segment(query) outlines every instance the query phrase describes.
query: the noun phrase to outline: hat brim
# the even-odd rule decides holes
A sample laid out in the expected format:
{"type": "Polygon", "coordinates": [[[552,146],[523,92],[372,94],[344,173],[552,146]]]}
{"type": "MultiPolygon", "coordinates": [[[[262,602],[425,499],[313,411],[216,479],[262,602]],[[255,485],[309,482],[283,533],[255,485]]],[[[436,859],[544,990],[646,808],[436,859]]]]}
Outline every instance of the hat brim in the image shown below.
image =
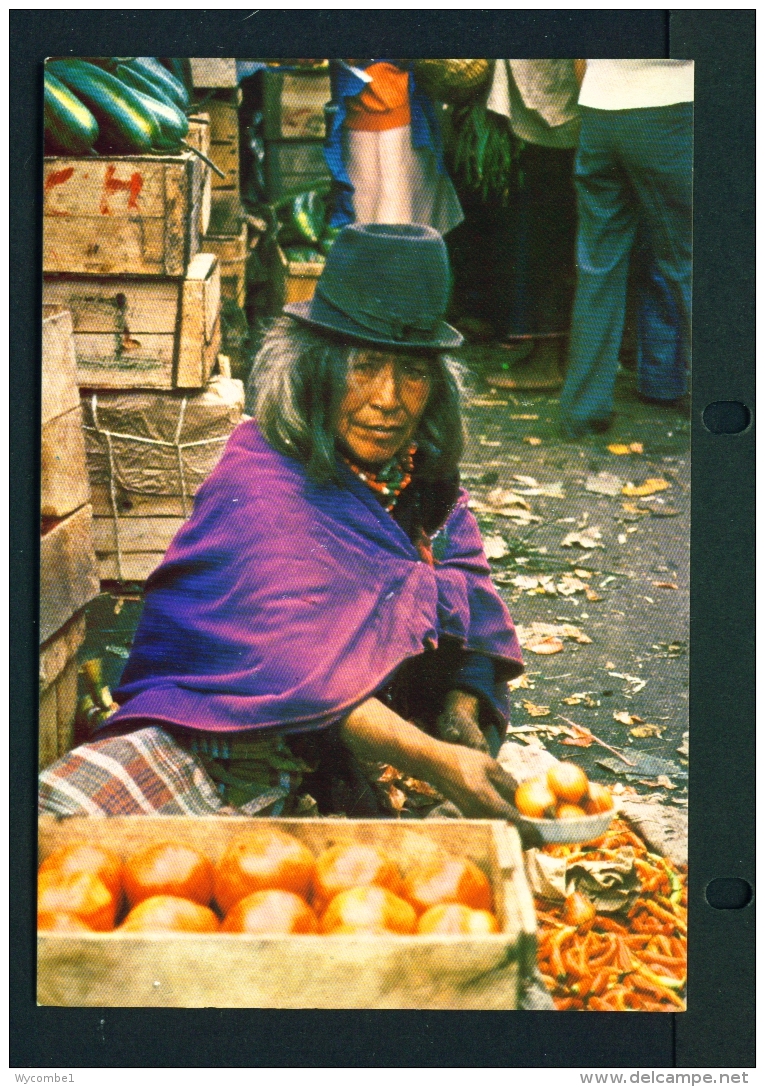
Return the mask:
{"type": "Polygon", "coordinates": [[[390,347],[399,351],[408,349],[437,350],[454,349],[462,345],[464,338],[457,330],[444,321],[439,321],[432,337],[426,340],[395,340],[368,330],[339,312],[327,321],[318,320],[311,315],[311,301],[288,304],[283,307],[283,312],[304,324],[326,331],[347,336],[357,341],[390,347]]]}

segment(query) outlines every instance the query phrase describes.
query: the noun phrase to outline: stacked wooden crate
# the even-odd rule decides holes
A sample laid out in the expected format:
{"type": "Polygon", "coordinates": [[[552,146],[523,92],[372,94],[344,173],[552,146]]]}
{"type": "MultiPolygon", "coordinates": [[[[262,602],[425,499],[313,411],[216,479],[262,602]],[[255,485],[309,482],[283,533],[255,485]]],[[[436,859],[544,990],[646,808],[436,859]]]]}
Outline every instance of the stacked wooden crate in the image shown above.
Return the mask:
{"type": "Polygon", "coordinates": [[[81,419],[71,315],[53,307],[44,312],[42,331],[41,498],[39,721],[38,766],[43,767],[72,747],[77,700],[78,651],[85,638],[84,606],[98,593],[99,586],[92,534],[92,510],[81,419]]]}
{"type": "MultiPolygon", "coordinates": [[[[122,156],[111,158],[46,158],[45,165],[43,265],[44,269],[43,301],[71,311],[77,383],[90,414],[86,420],[109,446],[108,494],[98,493],[93,528],[101,579],[142,580],[160,560],[178,521],[159,530],[147,508],[125,525],[114,499],[121,465],[117,454],[118,440],[129,439],[133,450],[140,448],[145,456],[142,471],[150,495],[161,498],[151,486],[153,448],[167,448],[176,462],[183,457],[185,405],[205,395],[218,359],[221,339],[220,270],[217,255],[202,251],[208,167],[192,152],[169,156],[122,156]],[[176,431],[150,437],[122,432],[113,425],[102,429],[91,406],[116,395],[143,398],[141,412],[158,418],[177,417],[176,431]],[[142,552],[153,557],[142,564],[139,578],[122,560],[129,539],[145,541],[142,552]]],[[[194,123],[191,141],[209,148],[209,127],[202,116],[194,123]]],[[[203,419],[197,441],[207,441],[203,419]]],[[[220,427],[212,427],[220,448],[220,427]]],[[[91,478],[95,469],[89,454],[91,478]]]]}
{"type": "Polygon", "coordinates": [[[248,338],[248,330],[245,312],[247,285],[247,264],[251,242],[247,220],[243,213],[240,194],[240,126],[239,109],[242,97],[237,81],[236,62],[234,58],[190,58],[191,69],[195,92],[209,116],[210,158],[224,176],[212,175],[211,215],[203,240],[204,250],[218,256],[221,280],[223,337],[224,349],[236,369],[241,368],[248,338]]]}
{"type": "MultiPolygon", "coordinates": [[[[278,203],[288,197],[328,183],[331,177],[324,157],[325,111],[331,97],[330,76],[326,68],[289,71],[268,69],[263,72],[263,102],[266,194],[271,203],[278,203]]],[[[290,261],[284,258],[282,264],[283,286],[281,291],[284,303],[308,301],[313,297],[316,283],[323,269],[323,263],[290,261]]]]}

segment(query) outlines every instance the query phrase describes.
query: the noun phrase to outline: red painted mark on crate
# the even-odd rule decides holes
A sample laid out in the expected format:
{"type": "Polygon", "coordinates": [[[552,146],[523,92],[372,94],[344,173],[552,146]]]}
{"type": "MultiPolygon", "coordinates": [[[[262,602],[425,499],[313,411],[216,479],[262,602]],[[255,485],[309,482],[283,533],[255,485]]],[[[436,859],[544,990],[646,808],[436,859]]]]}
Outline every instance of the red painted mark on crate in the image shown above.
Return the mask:
{"type": "Polygon", "coordinates": [[[106,170],[100,210],[103,215],[111,214],[107,198],[109,194],[127,190],[129,194],[127,205],[128,209],[137,209],[139,196],[143,186],[143,178],[139,172],[133,172],[129,180],[123,180],[115,177],[116,165],[109,164],[106,170]]]}
{"type": "Polygon", "coordinates": [[[58,171],[51,171],[46,178],[44,188],[46,193],[56,186],[64,183],[70,179],[74,173],[74,167],[70,166],[58,171]]]}

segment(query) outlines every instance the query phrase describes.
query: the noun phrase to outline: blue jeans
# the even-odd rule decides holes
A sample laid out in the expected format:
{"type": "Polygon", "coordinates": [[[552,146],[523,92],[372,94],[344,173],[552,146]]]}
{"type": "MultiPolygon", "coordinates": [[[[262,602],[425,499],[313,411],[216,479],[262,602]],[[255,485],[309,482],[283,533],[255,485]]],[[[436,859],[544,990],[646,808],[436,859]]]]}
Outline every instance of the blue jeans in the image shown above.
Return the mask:
{"type": "Polygon", "coordinates": [[[582,127],[575,167],[578,213],[577,254],[577,285],[573,312],[567,376],[561,396],[561,419],[564,431],[573,437],[608,419],[613,409],[613,396],[625,314],[629,258],[640,226],[653,258],[638,326],[640,371],[650,374],[652,361],[672,359],[674,375],[668,382],[641,380],[641,392],[669,400],[685,392],[685,371],[690,357],[692,265],[692,167],[693,103],[683,103],[669,106],[618,111],[582,109],[582,127]]]}

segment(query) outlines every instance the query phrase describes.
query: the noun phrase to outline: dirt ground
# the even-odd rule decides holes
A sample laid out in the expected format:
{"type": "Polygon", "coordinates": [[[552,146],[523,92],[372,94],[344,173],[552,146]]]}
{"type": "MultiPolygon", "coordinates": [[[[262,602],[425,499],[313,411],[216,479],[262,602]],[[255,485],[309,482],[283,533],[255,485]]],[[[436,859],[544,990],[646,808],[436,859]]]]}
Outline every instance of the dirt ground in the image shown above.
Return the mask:
{"type": "MultiPolygon", "coordinates": [[[[558,436],[556,396],[492,390],[481,375],[495,363],[497,348],[469,348],[462,357],[472,374],[472,389],[466,414],[469,439],[463,462],[463,480],[472,497],[485,539],[492,540],[491,553],[507,552],[491,562],[497,585],[515,621],[527,630],[532,622],[575,626],[592,641],[581,643],[563,636],[563,650],[547,656],[525,651],[527,686],[514,690],[511,729],[538,729],[511,733],[512,739],[543,743],[557,758],[574,758],[593,779],[613,783],[621,781],[640,792],[659,794],[668,803],[687,804],[687,760],[677,750],[688,727],[688,692],[690,485],[690,421],[680,410],[642,404],[634,392],[634,375],[624,371],[618,377],[615,426],[606,434],[567,444],[558,436]],[[564,745],[573,724],[587,729],[635,763],[639,753],[670,761],[671,765],[630,766],[594,741],[585,747],[564,745]],[[667,488],[643,498],[623,496],[620,485],[641,484],[648,478],[665,480],[667,488]],[[602,473],[618,478],[619,494],[604,495],[587,489],[587,479],[602,473]],[[561,546],[567,534],[591,531],[597,547],[561,546]],[[496,513],[497,489],[512,492],[513,518],[496,513]],[[566,572],[583,586],[570,595],[545,590],[561,584],[566,572]],[[640,443],[643,451],[618,455],[608,450],[608,445],[640,443]],[[602,760],[633,774],[631,779],[619,778],[602,760]],[[518,577],[552,579],[543,584],[514,583],[518,577]],[[635,715],[640,721],[615,720],[614,713],[635,715]]],[[[105,683],[116,687],[140,612],[139,596],[104,592],[90,607],[83,658],[102,657],[105,683]]]]}

